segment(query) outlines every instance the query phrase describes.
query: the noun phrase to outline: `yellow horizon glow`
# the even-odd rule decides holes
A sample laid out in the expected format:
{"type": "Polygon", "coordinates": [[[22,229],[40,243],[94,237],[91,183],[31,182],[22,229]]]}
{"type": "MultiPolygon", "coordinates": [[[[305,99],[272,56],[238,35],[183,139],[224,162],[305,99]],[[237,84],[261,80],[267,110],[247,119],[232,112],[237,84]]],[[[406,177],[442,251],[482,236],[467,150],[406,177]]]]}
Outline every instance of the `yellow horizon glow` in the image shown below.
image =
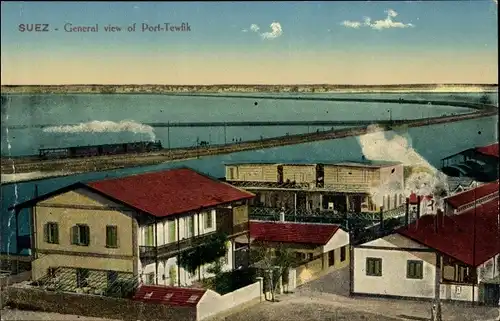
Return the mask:
{"type": "Polygon", "coordinates": [[[398,54],[370,52],[366,53],[339,52],[303,53],[292,53],[283,55],[276,53],[261,55],[253,53],[215,53],[208,55],[156,53],[142,56],[138,54],[117,56],[103,53],[74,54],[66,53],[18,53],[10,55],[3,52],[1,58],[2,69],[1,78],[2,85],[26,85],[119,84],[198,85],[237,84],[345,84],[362,85],[434,83],[458,83],[477,84],[498,83],[498,56],[492,53],[483,52],[455,55],[451,53],[398,54]]]}

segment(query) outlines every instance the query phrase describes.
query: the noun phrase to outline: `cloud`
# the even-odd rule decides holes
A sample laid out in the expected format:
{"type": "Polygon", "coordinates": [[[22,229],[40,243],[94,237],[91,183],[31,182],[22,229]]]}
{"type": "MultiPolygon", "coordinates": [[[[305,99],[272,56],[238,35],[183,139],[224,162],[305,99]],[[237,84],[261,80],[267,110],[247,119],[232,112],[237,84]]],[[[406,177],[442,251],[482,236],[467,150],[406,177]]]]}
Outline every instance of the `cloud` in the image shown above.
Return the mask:
{"type": "Polygon", "coordinates": [[[260,29],[260,27],[258,25],[254,24],[253,23],[250,27],[250,30],[254,32],[258,32],[260,29]]]}
{"type": "MultiPolygon", "coordinates": [[[[274,22],[270,24],[270,27],[271,31],[260,33],[260,36],[264,39],[273,39],[277,38],[283,34],[283,30],[281,24],[278,22],[274,22]]],[[[259,33],[260,29],[260,28],[257,24],[253,24],[248,28],[250,29],[243,29],[242,32],[247,32],[251,31],[252,32],[259,33]]]]}
{"type": "Polygon", "coordinates": [[[385,11],[387,15],[386,19],[372,21],[371,17],[364,17],[363,22],[346,20],[340,24],[348,28],[358,29],[362,27],[369,27],[376,30],[381,30],[393,28],[407,28],[414,27],[414,25],[410,23],[405,23],[392,20],[399,15],[394,9],[389,9],[385,11]]]}
{"type": "Polygon", "coordinates": [[[362,24],[361,23],[356,21],[352,21],[346,20],[347,21],[343,21],[342,24],[343,25],[346,27],[351,28],[357,29],[361,27],[362,24]]]}
{"type": "Polygon", "coordinates": [[[281,24],[278,22],[274,22],[270,24],[271,32],[266,32],[261,34],[262,38],[267,39],[273,39],[278,37],[282,35],[283,32],[281,24]]]}

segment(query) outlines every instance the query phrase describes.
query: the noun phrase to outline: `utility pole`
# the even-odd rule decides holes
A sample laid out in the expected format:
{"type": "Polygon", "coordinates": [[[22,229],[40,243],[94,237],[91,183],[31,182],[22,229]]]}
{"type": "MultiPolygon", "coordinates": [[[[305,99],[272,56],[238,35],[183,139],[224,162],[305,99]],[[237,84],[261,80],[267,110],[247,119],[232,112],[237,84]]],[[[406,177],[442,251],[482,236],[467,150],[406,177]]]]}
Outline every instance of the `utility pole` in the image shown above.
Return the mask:
{"type": "Polygon", "coordinates": [[[167,127],[167,144],[169,150],[171,146],[170,145],[170,123],[168,120],[167,127]]]}
{"type": "Polygon", "coordinates": [[[474,193],[474,208],[473,229],[473,235],[472,260],[473,274],[472,295],[472,303],[474,306],[475,302],[475,290],[477,278],[477,269],[475,265],[476,239],[476,221],[477,207],[476,196],[477,182],[475,182],[474,193]]]}
{"type": "Polygon", "coordinates": [[[224,143],[226,146],[227,142],[226,127],[226,123],[224,123],[224,143]]]}

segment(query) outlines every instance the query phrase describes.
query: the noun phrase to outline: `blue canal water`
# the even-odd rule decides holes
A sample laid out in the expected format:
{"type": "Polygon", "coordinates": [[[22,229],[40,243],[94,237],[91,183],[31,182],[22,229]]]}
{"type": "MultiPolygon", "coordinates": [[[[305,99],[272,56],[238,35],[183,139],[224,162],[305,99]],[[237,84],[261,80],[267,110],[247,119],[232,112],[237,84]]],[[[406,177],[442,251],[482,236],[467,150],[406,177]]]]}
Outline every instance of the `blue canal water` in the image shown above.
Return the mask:
{"type": "MultiPolygon", "coordinates": [[[[277,120],[306,120],[333,119],[344,120],[367,119],[388,119],[388,110],[392,111],[392,119],[417,118],[468,111],[463,108],[414,105],[275,100],[260,97],[254,99],[206,97],[179,97],[156,95],[11,95],[8,105],[2,108],[2,156],[34,154],[41,147],[82,145],[150,139],[153,134],[155,139],[170,140],[171,147],[192,145],[197,139],[220,143],[236,137],[244,140],[311,131],[319,128],[296,127],[284,128],[280,127],[226,128],[226,138],[221,128],[171,128],[167,134],[167,128],[153,128],[152,132],[143,129],[140,133],[124,132],[45,132],[41,129],[27,128],[5,131],[12,125],[63,124],[96,121],[105,121],[168,122],[277,120]]],[[[182,166],[188,166],[216,177],[224,177],[224,164],[232,162],[261,161],[276,162],[315,162],[361,160],[363,154],[357,137],[341,139],[207,157],[152,166],[70,176],[2,186],[1,191],[2,209],[1,216],[0,251],[16,251],[14,213],[7,211],[9,206],[30,199],[37,183],[39,194],[44,194],[78,181],[90,181],[182,166]]],[[[497,130],[498,116],[480,119],[408,129],[400,133],[409,138],[412,148],[431,164],[438,167],[441,158],[468,148],[487,144],[498,140],[497,130]]],[[[441,93],[437,94],[426,94],[396,95],[403,98],[444,99],[466,100],[479,94],[461,95],[441,93]]],[[[28,211],[23,211],[19,216],[20,234],[27,234],[29,230],[28,211]]],[[[359,97],[361,94],[322,94],[326,97],[359,97]]],[[[363,97],[385,98],[396,94],[364,94],[363,97]]],[[[496,101],[497,93],[490,95],[496,101]]],[[[386,133],[387,138],[391,138],[392,133],[386,133]]]]}

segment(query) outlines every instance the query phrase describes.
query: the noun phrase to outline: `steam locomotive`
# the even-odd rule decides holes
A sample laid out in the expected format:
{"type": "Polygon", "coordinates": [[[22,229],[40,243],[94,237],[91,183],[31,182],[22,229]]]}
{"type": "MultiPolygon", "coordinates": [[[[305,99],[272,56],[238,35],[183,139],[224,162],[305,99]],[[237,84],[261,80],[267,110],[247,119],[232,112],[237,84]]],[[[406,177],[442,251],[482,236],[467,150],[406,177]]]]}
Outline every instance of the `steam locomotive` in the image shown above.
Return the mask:
{"type": "Polygon", "coordinates": [[[49,148],[39,149],[39,158],[44,160],[51,159],[76,158],[109,155],[131,154],[136,153],[142,153],[158,151],[162,150],[162,146],[161,141],[142,141],[140,142],[134,142],[118,144],[107,144],[87,146],[80,146],[64,148],[49,148]]]}

